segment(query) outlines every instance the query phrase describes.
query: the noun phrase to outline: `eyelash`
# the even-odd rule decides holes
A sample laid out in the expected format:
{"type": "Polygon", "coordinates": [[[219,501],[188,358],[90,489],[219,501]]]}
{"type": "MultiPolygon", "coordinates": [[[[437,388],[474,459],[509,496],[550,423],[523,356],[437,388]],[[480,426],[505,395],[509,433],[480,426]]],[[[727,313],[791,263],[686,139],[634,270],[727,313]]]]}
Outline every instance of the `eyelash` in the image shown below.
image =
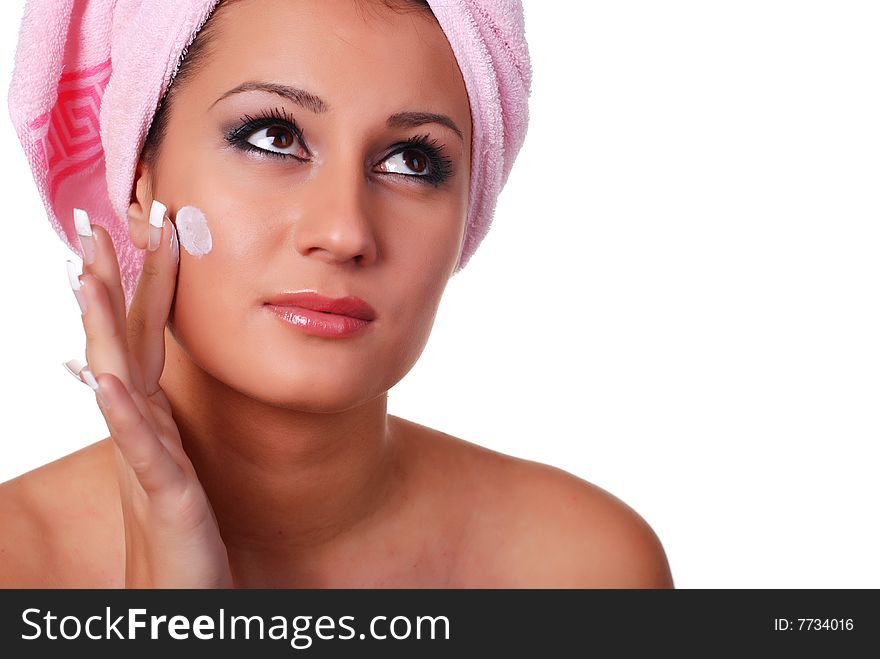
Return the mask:
{"type": "MultiPolygon", "coordinates": [[[[286,159],[292,158],[300,162],[306,162],[303,158],[290,154],[263,149],[250,143],[247,138],[258,130],[273,126],[282,126],[290,130],[307,153],[311,154],[306,146],[303,131],[285,109],[277,107],[271,110],[264,110],[255,117],[247,114],[240,118],[241,125],[226,134],[226,141],[232,146],[241,150],[257,152],[261,155],[286,159]]],[[[418,179],[422,182],[437,187],[447,180],[453,173],[453,159],[443,154],[443,148],[438,141],[425,134],[415,136],[393,145],[383,161],[393,156],[411,149],[420,151],[427,157],[430,169],[429,173],[421,175],[402,174],[398,172],[386,172],[389,174],[418,179]]]]}

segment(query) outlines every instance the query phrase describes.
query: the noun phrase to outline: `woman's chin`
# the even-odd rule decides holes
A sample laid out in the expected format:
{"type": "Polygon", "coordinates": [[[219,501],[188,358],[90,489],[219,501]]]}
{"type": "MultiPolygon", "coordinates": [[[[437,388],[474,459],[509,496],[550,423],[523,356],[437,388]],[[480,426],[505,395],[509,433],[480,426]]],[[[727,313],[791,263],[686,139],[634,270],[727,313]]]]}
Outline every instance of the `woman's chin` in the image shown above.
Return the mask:
{"type": "MultiPolygon", "coordinates": [[[[370,383],[357,380],[349,375],[348,379],[334,379],[323,377],[264,377],[253,383],[239,383],[240,391],[255,400],[274,407],[295,411],[330,414],[343,412],[363,405],[385,394],[387,389],[378,392],[370,387],[370,383]]],[[[229,383],[236,388],[234,383],[229,383]]]]}

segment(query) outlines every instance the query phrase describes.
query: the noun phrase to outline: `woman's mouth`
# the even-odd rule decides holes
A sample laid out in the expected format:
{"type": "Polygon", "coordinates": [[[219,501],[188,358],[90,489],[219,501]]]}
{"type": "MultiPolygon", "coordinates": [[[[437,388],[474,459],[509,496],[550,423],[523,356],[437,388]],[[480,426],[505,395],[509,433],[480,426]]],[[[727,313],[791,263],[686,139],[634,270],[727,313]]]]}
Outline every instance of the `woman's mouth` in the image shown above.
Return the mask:
{"type": "Polygon", "coordinates": [[[314,291],[309,290],[292,293],[286,293],[275,296],[263,305],[285,323],[308,334],[328,338],[345,338],[361,332],[371,325],[377,314],[370,305],[354,295],[335,299],[321,295],[314,291]]]}

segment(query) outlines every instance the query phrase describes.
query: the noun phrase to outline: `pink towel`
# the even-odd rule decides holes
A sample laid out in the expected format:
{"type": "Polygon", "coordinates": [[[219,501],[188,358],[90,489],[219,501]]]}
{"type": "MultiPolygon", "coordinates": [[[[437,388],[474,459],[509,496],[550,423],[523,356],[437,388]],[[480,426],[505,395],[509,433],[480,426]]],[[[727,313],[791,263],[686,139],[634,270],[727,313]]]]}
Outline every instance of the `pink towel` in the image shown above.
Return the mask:
{"type": "MultiPolygon", "coordinates": [[[[81,256],[73,221],[73,208],[86,208],[93,222],[108,229],[118,253],[127,305],[131,300],[143,263],[143,254],[129,240],[127,214],[137,160],[154,114],[179,65],[181,57],[218,2],[214,0],[28,0],[23,19],[9,95],[9,110],[16,130],[29,161],[52,226],[69,247],[81,256]]],[[[498,195],[506,182],[527,131],[531,68],[520,0],[428,0],[449,41],[463,75],[471,106],[473,129],[470,192],[467,229],[456,271],[463,268],[490,228],[498,195]]]]}

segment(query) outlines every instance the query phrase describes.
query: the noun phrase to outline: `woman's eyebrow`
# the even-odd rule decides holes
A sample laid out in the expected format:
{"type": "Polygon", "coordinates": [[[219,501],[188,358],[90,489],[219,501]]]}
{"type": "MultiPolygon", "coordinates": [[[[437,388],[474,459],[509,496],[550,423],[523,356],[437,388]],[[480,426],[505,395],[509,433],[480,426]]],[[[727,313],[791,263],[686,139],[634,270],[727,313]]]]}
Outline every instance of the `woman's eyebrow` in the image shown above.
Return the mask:
{"type": "Polygon", "coordinates": [[[272,93],[280,96],[315,113],[323,113],[329,110],[329,105],[319,97],[299,88],[283,84],[253,81],[249,81],[241,84],[223,94],[210,105],[209,109],[219,102],[232,95],[250,91],[262,91],[272,93]]]}
{"type": "MultiPolygon", "coordinates": [[[[285,84],[254,81],[249,81],[241,84],[223,94],[210,105],[209,109],[224,99],[235,94],[251,91],[262,91],[278,95],[317,114],[326,113],[330,108],[329,104],[319,97],[303,89],[285,84]]],[[[412,128],[428,123],[435,123],[445,126],[455,132],[462,141],[464,140],[462,132],[452,119],[446,115],[427,112],[405,111],[392,114],[387,121],[387,127],[392,128],[412,128]]]]}
{"type": "Polygon", "coordinates": [[[387,119],[387,126],[391,128],[408,127],[406,128],[415,127],[428,123],[437,123],[445,126],[455,132],[462,141],[464,140],[462,132],[451,118],[445,115],[435,113],[406,111],[393,114],[387,119]]]}

